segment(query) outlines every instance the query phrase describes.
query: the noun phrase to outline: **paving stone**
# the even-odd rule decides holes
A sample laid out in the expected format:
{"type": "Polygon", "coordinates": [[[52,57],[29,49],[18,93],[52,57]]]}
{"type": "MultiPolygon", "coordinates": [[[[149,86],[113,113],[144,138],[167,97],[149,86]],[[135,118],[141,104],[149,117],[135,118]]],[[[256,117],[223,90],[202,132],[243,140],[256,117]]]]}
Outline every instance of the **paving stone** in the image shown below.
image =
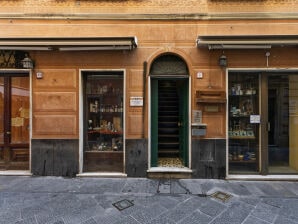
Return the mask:
{"type": "MultiPolygon", "coordinates": [[[[294,192],[289,189],[286,184],[287,182],[286,183],[278,182],[270,182],[272,183],[272,187],[277,191],[280,193],[273,196],[279,197],[277,196],[286,197],[293,197],[297,196],[294,192]]],[[[298,186],[296,182],[296,184],[296,189],[298,186]]]]}
{"type": "Polygon", "coordinates": [[[132,213],[131,216],[136,220],[141,223],[147,223],[153,219],[157,217],[166,211],[167,210],[163,207],[159,205],[153,205],[143,210],[140,210],[132,213]]]}
{"type": "Polygon", "coordinates": [[[279,214],[280,214],[287,217],[292,220],[298,221],[298,197],[297,199],[293,198],[294,199],[284,199],[284,204],[282,208],[281,209],[279,214]]]}
{"type": "Polygon", "coordinates": [[[93,194],[99,193],[103,194],[104,193],[120,193],[122,189],[125,184],[125,179],[108,179],[94,178],[92,179],[88,179],[88,181],[84,181],[84,179],[81,180],[80,185],[79,192],[82,193],[95,193],[93,194]]]}
{"type": "Polygon", "coordinates": [[[280,198],[262,198],[262,202],[269,205],[280,208],[284,205],[284,203],[283,199],[279,197],[280,198]]]}
{"type": "Polygon", "coordinates": [[[228,185],[229,189],[229,192],[232,194],[240,196],[246,196],[251,195],[251,192],[249,191],[245,185],[245,183],[241,182],[230,182],[228,185]]]}
{"type": "Polygon", "coordinates": [[[295,220],[292,220],[286,217],[279,215],[274,222],[274,224],[297,224],[298,222],[298,218],[295,222],[295,220]]]}
{"type": "Polygon", "coordinates": [[[181,180],[158,180],[142,178],[72,178],[50,177],[0,177],[0,224],[20,223],[41,224],[118,224],[122,223],[143,224],[183,224],[206,223],[231,224],[236,223],[247,224],[254,223],[298,224],[298,182],[260,181],[236,181],[195,179],[181,180]],[[226,203],[205,195],[207,193],[213,193],[218,190],[234,195],[226,203]],[[114,207],[113,203],[124,199],[132,201],[134,205],[121,211],[114,207]],[[170,193],[157,194],[159,184],[170,186],[170,193]]]}
{"type": "Polygon", "coordinates": [[[199,181],[201,180],[191,179],[187,179],[189,180],[182,179],[184,180],[179,180],[179,182],[183,187],[187,189],[187,192],[191,193],[189,194],[199,195],[203,194],[203,193],[200,182],[199,181]]]}
{"type": "Polygon", "coordinates": [[[251,214],[256,217],[260,219],[264,220],[268,222],[273,222],[280,210],[280,208],[267,204],[260,202],[257,206],[252,212],[251,214]]]}
{"type": "Polygon", "coordinates": [[[102,213],[100,213],[92,217],[98,224],[111,224],[116,222],[124,218],[125,216],[122,215],[118,210],[110,208],[111,209],[107,209],[102,213]]]}
{"type": "Polygon", "coordinates": [[[114,223],[115,224],[142,224],[130,216],[126,216],[128,217],[125,217],[122,219],[114,223]]]}
{"type": "Polygon", "coordinates": [[[170,194],[171,192],[171,184],[167,184],[159,183],[157,193],[164,194],[170,194]]]}
{"type": "Polygon", "coordinates": [[[172,180],[171,183],[170,193],[175,194],[190,194],[190,191],[178,180],[172,180]]]}
{"type": "Polygon", "coordinates": [[[51,213],[45,214],[36,214],[35,216],[38,224],[53,223],[53,222],[58,220],[59,219],[60,221],[60,217],[57,217],[52,211],[51,213]]]}
{"type": "Polygon", "coordinates": [[[10,208],[2,208],[2,210],[0,212],[0,224],[14,223],[16,221],[21,220],[21,214],[20,209],[16,208],[8,207],[10,208]]]}
{"type": "Polygon", "coordinates": [[[239,200],[250,205],[256,206],[261,200],[260,198],[248,197],[240,197],[239,200]]]}
{"type": "Polygon", "coordinates": [[[142,178],[130,178],[132,179],[127,179],[126,183],[122,190],[123,193],[131,192],[135,193],[142,192],[152,193],[153,194],[157,192],[158,187],[159,183],[158,180],[142,178]]]}
{"type": "Polygon", "coordinates": [[[245,224],[267,224],[269,223],[265,221],[257,218],[257,217],[252,216],[248,216],[248,218],[242,223],[245,224]]]}
{"type": "Polygon", "coordinates": [[[97,223],[93,218],[89,218],[89,219],[83,222],[82,224],[97,224],[97,223]]]}
{"type": "Polygon", "coordinates": [[[20,220],[20,221],[15,222],[15,224],[37,224],[37,221],[35,217],[31,217],[29,218],[20,220]]]}
{"type": "Polygon", "coordinates": [[[238,202],[233,204],[222,213],[214,219],[211,223],[214,224],[235,224],[242,223],[245,219],[250,213],[254,207],[242,202],[238,202]]]}
{"type": "Polygon", "coordinates": [[[174,221],[164,217],[160,216],[154,219],[147,223],[150,224],[176,224],[176,222],[174,222],[174,221]]]}
{"type": "Polygon", "coordinates": [[[256,182],[256,187],[262,191],[263,193],[263,195],[268,196],[275,196],[280,195],[280,192],[274,189],[273,184],[269,182],[258,182],[257,184],[256,182]]]}
{"type": "Polygon", "coordinates": [[[167,209],[171,209],[173,208],[179,203],[177,199],[170,196],[161,196],[159,197],[152,197],[155,201],[155,203],[157,203],[167,209]]]}
{"type": "Polygon", "coordinates": [[[214,217],[221,213],[221,212],[227,208],[226,206],[220,203],[213,200],[207,200],[209,201],[205,201],[207,202],[205,203],[199,208],[201,212],[202,212],[208,215],[209,216],[214,217]]]}
{"type": "Polygon", "coordinates": [[[174,221],[177,222],[179,221],[193,212],[198,208],[193,205],[193,201],[189,199],[185,201],[181,203],[180,203],[175,207],[168,212],[166,212],[165,217],[174,221]]]}
{"type": "Polygon", "coordinates": [[[283,186],[296,196],[298,196],[298,182],[282,182],[279,184],[283,186]]]}
{"type": "Polygon", "coordinates": [[[190,214],[190,215],[183,219],[178,222],[180,224],[192,224],[196,223],[205,224],[209,223],[212,219],[213,218],[199,211],[196,211],[190,214]]]}

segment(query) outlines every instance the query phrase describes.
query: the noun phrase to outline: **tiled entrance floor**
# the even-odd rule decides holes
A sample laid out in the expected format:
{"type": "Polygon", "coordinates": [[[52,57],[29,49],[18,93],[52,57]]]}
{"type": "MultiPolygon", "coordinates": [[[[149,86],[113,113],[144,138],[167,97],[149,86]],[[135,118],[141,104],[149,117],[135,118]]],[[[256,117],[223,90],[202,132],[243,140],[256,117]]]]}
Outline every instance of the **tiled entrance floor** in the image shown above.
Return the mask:
{"type": "Polygon", "coordinates": [[[182,161],[180,158],[171,158],[165,157],[161,157],[159,158],[158,159],[158,167],[171,167],[184,168],[182,161]]]}

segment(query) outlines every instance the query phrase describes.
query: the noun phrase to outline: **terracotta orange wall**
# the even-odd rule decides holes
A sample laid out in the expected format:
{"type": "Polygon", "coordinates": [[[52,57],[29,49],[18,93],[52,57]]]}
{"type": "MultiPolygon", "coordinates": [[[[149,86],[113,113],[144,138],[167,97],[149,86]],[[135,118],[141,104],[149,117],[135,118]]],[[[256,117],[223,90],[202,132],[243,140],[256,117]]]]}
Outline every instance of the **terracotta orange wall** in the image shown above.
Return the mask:
{"type": "MultiPolygon", "coordinates": [[[[33,89],[33,138],[79,138],[79,69],[126,69],[126,137],[131,139],[147,137],[147,105],[142,108],[131,108],[128,104],[130,96],[143,96],[143,61],[149,62],[146,73],[148,75],[150,64],[157,56],[163,53],[174,53],[181,56],[186,62],[189,67],[190,75],[192,79],[191,104],[192,109],[200,109],[202,105],[195,103],[195,91],[207,89],[221,90],[225,91],[226,81],[226,74],[218,65],[218,59],[222,52],[217,50],[210,51],[206,48],[196,48],[196,38],[200,35],[231,35],[242,34],[267,35],[294,34],[298,33],[297,20],[286,21],[281,19],[278,23],[274,20],[248,21],[138,21],[119,21],[109,20],[105,21],[91,20],[14,20],[10,21],[4,19],[0,21],[0,37],[64,37],[79,36],[83,37],[110,36],[138,36],[138,48],[132,51],[103,51],[81,52],[36,51],[30,52],[30,56],[35,60],[36,64],[32,77],[33,89]],[[41,71],[44,75],[44,79],[35,79],[35,73],[41,71]],[[203,79],[196,79],[196,72],[203,72],[203,79]],[[143,117],[143,108],[145,112],[145,117],[143,117]]],[[[225,50],[229,66],[235,68],[266,68],[266,50],[225,50]]],[[[269,67],[298,67],[296,58],[297,52],[297,47],[278,47],[270,50],[269,67]]],[[[216,113],[203,113],[203,122],[208,124],[207,138],[225,138],[225,106],[221,106],[221,111],[216,113]]]]}

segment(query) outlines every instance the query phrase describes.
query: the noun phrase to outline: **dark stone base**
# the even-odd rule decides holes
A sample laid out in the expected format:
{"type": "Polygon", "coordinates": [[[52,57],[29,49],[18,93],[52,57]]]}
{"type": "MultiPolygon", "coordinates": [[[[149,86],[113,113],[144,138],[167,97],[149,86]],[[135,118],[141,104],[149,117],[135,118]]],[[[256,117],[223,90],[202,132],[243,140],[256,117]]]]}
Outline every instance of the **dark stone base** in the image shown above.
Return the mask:
{"type": "Polygon", "coordinates": [[[224,179],[226,176],[226,139],[203,139],[201,140],[192,140],[192,167],[193,173],[192,178],[215,179],[224,179]]]}
{"type": "Polygon", "coordinates": [[[148,150],[147,152],[148,145],[148,141],[145,139],[127,139],[126,142],[126,172],[128,177],[145,177],[147,176],[148,162],[148,150]]]}
{"type": "Polygon", "coordinates": [[[46,176],[61,176],[74,177],[78,173],[79,159],[79,139],[72,140],[50,139],[43,140],[41,139],[32,139],[31,144],[31,153],[32,157],[31,164],[31,171],[33,175],[46,176]]]}

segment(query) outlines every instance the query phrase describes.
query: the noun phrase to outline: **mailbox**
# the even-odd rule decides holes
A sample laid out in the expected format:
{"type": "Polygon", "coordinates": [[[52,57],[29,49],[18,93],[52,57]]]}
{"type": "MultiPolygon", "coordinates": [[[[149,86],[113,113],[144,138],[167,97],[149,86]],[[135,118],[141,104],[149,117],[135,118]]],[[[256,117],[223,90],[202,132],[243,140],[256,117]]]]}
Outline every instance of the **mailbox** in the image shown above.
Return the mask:
{"type": "Polygon", "coordinates": [[[192,136],[205,136],[206,134],[206,130],[207,126],[206,124],[198,123],[192,123],[192,136]]]}

